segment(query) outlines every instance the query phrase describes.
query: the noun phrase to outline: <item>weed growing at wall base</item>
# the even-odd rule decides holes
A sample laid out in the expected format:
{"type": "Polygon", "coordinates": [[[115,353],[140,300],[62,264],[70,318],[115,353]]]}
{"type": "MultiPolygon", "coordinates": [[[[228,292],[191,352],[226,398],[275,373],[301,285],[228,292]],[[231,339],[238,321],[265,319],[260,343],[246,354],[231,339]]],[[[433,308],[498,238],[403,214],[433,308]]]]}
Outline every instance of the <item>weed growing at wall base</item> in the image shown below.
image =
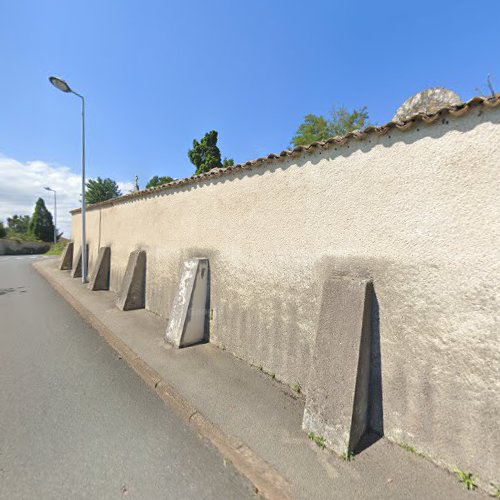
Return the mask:
{"type": "Polygon", "coordinates": [[[325,449],[326,445],[325,440],[326,439],[322,437],[314,434],[313,432],[309,432],[307,436],[308,436],[308,439],[315,442],[317,446],[321,448],[321,449],[325,449]]]}
{"type": "Polygon", "coordinates": [[[347,462],[350,462],[354,460],[354,456],[355,456],[353,452],[351,451],[345,451],[342,455],[342,459],[347,462]]]}
{"type": "Polygon", "coordinates": [[[477,488],[477,486],[474,481],[473,474],[471,473],[467,473],[459,469],[455,469],[455,473],[459,481],[465,485],[468,490],[473,490],[477,488]]]}
{"type": "MultiPolygon", "coordinates": [[[[257,369],[261,372],[267,375],[272,379],[275,379],[276,376],[275,373],[266,371],[263,366],[264,365],[256,365],[252,363],[251,362],[251,366],[257,369]]],[[[242,359],[244,358],[240,358],[238,359],[242,359]]],[[[298,392],[300,392],[299,390],[298,392]]],[[[299,386],[300,388],[300,385],[299,386]]]]}

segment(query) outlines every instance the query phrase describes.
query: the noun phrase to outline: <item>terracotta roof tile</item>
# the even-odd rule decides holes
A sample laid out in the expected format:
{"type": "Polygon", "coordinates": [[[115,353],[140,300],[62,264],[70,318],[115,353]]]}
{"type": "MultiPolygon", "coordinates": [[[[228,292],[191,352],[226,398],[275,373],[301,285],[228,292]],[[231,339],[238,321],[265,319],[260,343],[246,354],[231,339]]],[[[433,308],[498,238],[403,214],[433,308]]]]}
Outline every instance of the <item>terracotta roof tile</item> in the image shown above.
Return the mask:
{"type": "MultiPolygon", "coordinates": [[[[270,161],[288,156],[294,156],[304,152],[311,152],[319,148],[327,149],[334,145],[346,145],[351,139],[361,141],[371,134],[384,135],[394,128],[403,131],[411,129],[415,123],[421,121],[429,125],[439,119],[442,113],[448,113],[454,117],[460,117],[466,114],[472,109],[479,106],[494,108],[500,106],[500,93],[493,97],[475,97],[464,103],[455,106],[445,107],[432,114],[419,113],[402,122],[391,121],[381,126],[370,126],[362,130],[356,130],[345,135],[333,137],[323,141],[318,141],[305,146],[298,146],[293,149],[270,154],[266,156],[227,168],[215,168],[203,174],[173,181],[169,183],[125,195],[88,206],[88,209],[113,205],[161,191],[165,191],[186,185],[200,182],[208,178],[228,175],[244,169],[250,169],[256,166],[270,161]]],[[[80,213],[81,208],[71,210],[72,214],[80,213]]]]}

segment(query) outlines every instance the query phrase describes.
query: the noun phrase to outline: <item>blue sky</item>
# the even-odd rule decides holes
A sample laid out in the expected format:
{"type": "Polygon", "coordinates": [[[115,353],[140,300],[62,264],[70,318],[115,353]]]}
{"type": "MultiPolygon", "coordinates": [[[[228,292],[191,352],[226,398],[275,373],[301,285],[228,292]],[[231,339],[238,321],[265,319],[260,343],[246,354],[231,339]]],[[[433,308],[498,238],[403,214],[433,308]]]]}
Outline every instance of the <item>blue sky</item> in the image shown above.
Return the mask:
{"type": "Polygon", "coordinates": [[[432,86],[444,86],[456,91],[465,100],[477,94],[477,86],[486,91],[486,76],[490,73],[500,92],[500,31],[495,22],[499,1],[360,2],[255,0],[251,1],[125,1],[17,0],[0,4],[0,59],[2,67],[0,82],[0,157],[11,166],[3,178],[0,158],[0,220],[11,210],[22,210],[15,197],[33,193],[13,188],[14,170],[22,177],[24,169],[57,183],[64,197],[64,175],[69,176],[67,205],[76,205],[75,179],[80,167],[80,130],[79,99],[54,90],[46,78],[53,73],[64,78],[87,99],[88,176],[111,177],[120,182],[131,182],[137,173],[142,187],[153,174],[186,177],[194,172],[186,153],[193,140],[211,129],[218,130],[221,153],[240,162],[286,148],[305,113],[326,114],[334,104],[352,107],[367,105],[371,120],[380,124],[390,120],[398,106],[413,93],[432,86]]]}

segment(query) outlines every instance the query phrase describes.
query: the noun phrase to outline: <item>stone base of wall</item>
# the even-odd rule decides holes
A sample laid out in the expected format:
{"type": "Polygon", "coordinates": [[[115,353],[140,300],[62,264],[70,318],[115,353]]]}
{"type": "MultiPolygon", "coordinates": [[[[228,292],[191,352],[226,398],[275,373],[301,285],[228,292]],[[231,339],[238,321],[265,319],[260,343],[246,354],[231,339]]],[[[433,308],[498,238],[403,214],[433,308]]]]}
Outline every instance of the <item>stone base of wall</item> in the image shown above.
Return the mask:
{"type": "Polygon", "coordinates": [[[12,255],[35,254],[42,254],[47,252],[50,248],[50,244],[46,243],[30,242],[25,242],[14,240],[4,239],[0,239],[0,255],[12,255]]]}

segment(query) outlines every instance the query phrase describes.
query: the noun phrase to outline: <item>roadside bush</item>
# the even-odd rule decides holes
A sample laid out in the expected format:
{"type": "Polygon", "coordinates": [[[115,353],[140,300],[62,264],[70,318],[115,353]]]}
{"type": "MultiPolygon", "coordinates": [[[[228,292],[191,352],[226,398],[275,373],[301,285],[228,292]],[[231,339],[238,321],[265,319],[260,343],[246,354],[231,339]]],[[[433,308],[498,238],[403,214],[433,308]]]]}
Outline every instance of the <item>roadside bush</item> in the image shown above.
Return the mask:
{"type": "Polygon", "coordinates": [[[6,237],[11,240],[14,240],[20,242],[40,242],[42,241],[31,233],[19,233],[8,229],[6,237]]]}

